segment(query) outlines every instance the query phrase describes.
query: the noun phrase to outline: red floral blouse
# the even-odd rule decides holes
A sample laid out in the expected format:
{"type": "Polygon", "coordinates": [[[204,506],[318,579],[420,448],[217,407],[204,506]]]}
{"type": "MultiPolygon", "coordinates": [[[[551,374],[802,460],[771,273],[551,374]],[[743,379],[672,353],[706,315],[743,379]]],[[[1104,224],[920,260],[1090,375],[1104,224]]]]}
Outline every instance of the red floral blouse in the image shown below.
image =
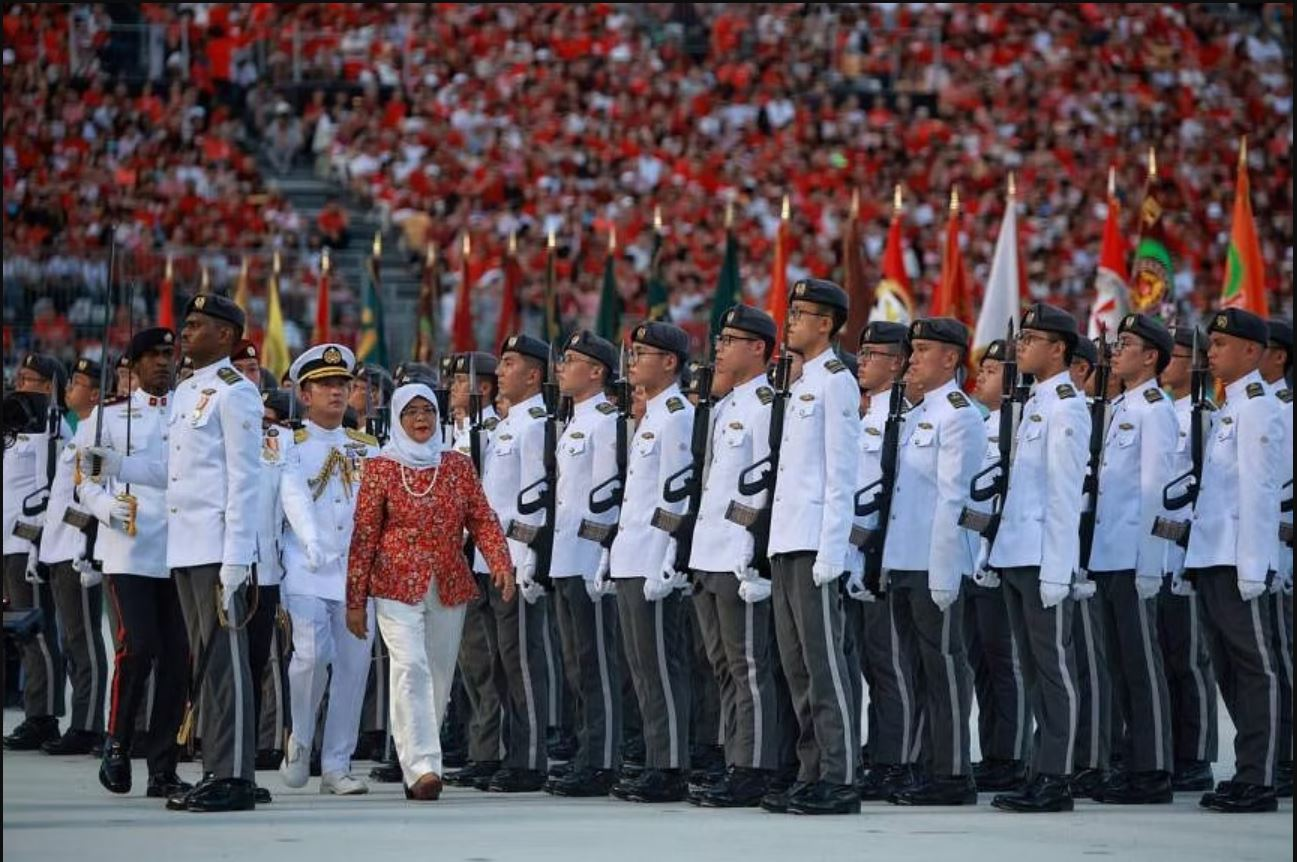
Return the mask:
{"type": "Polygon", "coordinates": [[[403,469],[397,461],[381,457],[369,460],[365,466],[355,512],[355,526],[349,550],[347,608],[363,608],[368,596],[390,599],[413,605],[422,601],[434,576],[441,603],[447,607],[462,604],[479,594],[463,551],[463,531],[467,529],[494,574],[509,574],[513,567],[505,538],[468,458],[457,452],[444,452],[434,488],[425,497],[414,496],[405,486],[420,494],[432,482],[433,468],[421,470],[403,469]]]}

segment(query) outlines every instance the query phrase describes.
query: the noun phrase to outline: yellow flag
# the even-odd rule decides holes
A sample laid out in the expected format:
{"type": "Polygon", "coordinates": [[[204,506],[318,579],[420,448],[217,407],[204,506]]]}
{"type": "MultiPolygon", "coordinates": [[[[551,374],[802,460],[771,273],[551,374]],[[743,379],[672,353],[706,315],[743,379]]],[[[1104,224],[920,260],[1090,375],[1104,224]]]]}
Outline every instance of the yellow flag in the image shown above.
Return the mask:
{"type": "Polygon", "coordinates": [[[279,296],[279,263],[277,253],[275,263],[267,292],[267,322],[262,347],[262,363],[272,374],[275,380],[279,381],[290,366],[290,360],[284,332],[284,325],[279,296]]]}

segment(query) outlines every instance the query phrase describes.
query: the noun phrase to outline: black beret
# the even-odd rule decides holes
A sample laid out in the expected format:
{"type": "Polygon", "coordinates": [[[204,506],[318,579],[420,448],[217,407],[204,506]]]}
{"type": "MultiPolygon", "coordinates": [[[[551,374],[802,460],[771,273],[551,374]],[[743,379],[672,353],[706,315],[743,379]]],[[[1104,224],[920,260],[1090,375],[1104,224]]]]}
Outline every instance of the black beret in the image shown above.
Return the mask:
{"type": "Polygon", "coordinates": [[[835,308],[845,313],[850,305],[846,292],[838,285],[828,280],[809,278],[799,280],[794,284],[791,299],[801,301],[811,302],[828,306],[835,308]]]}
{"type": "Polygon", "coordinates": [[[224,321],[235,326],[241,335],[245,325],[245,316],[243,310],[229,298],[216,294],[198,294],[190,299],[185,309],[185,317],[195,312],[224,321]]]}
{"type": "Polygon", "coordinates": [[[131,361],[129,351],[119,356],[116,361],[115,366],[119,369],[130,367],[131,361]]]}
{"type": "Polygon", "coordinates": [[[1006,342],[1002,339],[996,339],[991,342],[986,349],[982,357],[982,361],[991,360],[1004,362],[1006,358],[1006,342]]]}
{"type": "Polygon", "coordinates": [[[1075,318],[1070,313],[1054,306],[1038,302],[1029,307],[1023,316],[1021,328],[1055,333],[1062,336],[1069,346],[1075,348],[1080,337],[1075,318]]]}
{"type": "Polygon", "coordinates": [[[861,333],[859,342],[860,346],[867,344],[899,344],[905,346],[908,350],[908,328],[905,324],[887,321],[875,321],[867,324],[861,333]]]}
{"type": "Polygon", "coordinates": [[[394,391],[395,385],[391,374],[383,367],[375,363],[369,363],[357,362],[353,371],[355,381],[365,380],[370,386],[377,386],[385,399],[390,397],[394,391]]]}
{"type": "Polygon", "coordinates": [[[249,339],[242,339],[236,345],[229,358],[233,361],[239,361],[249,359],[258,359],[258,353],[255,345],[249,339]]]}
{"type": "Polygon", "coordinates": [[[88,377],[96,388],[99,386],[99,379],[101,372],[101,365],[96,361],[82,357],[77,359],[73,366],[72,374],[82,374],[88,377]]]}
{"type": "Polygon", "coordinates": [[[1293,348],[1293,331],[1292,326],[1287,320],[1280,318],[1271,318],[1267,323],[1269,342],[1285,349],[1291,354],[1293,348]]]}
{"type": "Polygon", "coordinates": [[[399,363],[394,370],[394,382],[399,386],[411,383],[421,383],[433,388],[437,385],[438,375],[435,369],[430,364],[412,361],[399,363]]]}
{"type": "Polygon", "coordinates": [[[917,320],[910,325],[909,332],[910,341],[921,340],[941,342],[964,349],[968,349],[969,331],[964,324],[956,319],[948,317],[937,317],[917,320]]]}
{"type": "Polygon", "coordinates": [[[840,349],[835,351],[836,356],[846,366],[853,378],[857,376],[859,367],[859,358],[854,354],[840,349]]]}
{"type": "Polygon", "coordinates": [[[740,304],[734,306],[726,311],[722,319],[722,327],[731,328],[757,335],[769,344],[773,344],[777,339],[777,327],[773,318],[763,311],[747,305],[740,304]]]}
{"type": "Polygon", "coordinates": [[[144,354],[160,346],[173,347],[175,342],[175,335],[171,330],[163,327],[156,327],[138,331],[132,338],[126,357],[130,361],[134,361],[144,354]]]}
{"type": "Polygon", "coordinates": [[[1084,359],[1092,368],[1097,367],[1099,363],[1099,357],[1098,348],[1094,341],[1087,338],[1079,338],[1073,348],[1073,359],[1084,359]]]}
{"type": "Polygon", "coordinates": [[[303,416],[305,412],[303,406],[298,402],[294,404],[295,400],[288,390],[282,389],[272,389],[263,392],[262,398],[264,406],[275,411],[282,420],[294,414],[299,417],[303,416]]]}
{"type": "Polygon", "coordinates": [[[615,373],[618,362],[618,352],[615,346],[609,341],[587,330],[582,330],[571,335],[566,342],[565,350],[576,352],[595,360],[605,366],[610,374],[615,373]]]}
{"type": "Polygon", "coordinates": [[[641,324],[633,330],[632,341],[671,352],[675,354],[683,360],[689,353],[689,339],[687,333],[675,325],[659,321],[650,321],[641,324]]]}
{"type": "Polygon", "coordinates": [[[1145,314],[1132,313],[1126,315],[1121,321],[1118,328],[1119,334],[1128,332],[1137,335],[1151,344],[1157,351],[1168,358],[1173,350],[1174,341],[1170,332],[1163,323],[1145,314]]]}
{"type": "Polygon", "coordinates": [[[45,354],[32,353],[27,355],[23,361],[23,367],[34,372],[46,380],[57,381],[62,381],[66,376],[65,370],[61,362],[55,357],[45,354]]]}
{"type": "Polygon", "coordinates": [[[1195,335],[1198,339],[1198,348],[1200,351],[1205,349],[1207,344],[1207,340],[1196,326],[1190,325],[1178,325],[1172,328],[1171,333],[1173,338],[1174,344],[1193,349],[1195,341],[1195,335]]]}
{"type": "Polygon", "coordinates": [[[548,363],[550,356],[550,347],[548,343],[540,339],[523,334],[509,336],[500,347],[501,357],[504,353],[513,352],[534,359],[542,363],[548,363]]]}
{"type": "Polygon", "coordinates": [[[472,372],[478,376],[493,377],[497,376],[498,360],[494,355],[484,352],[466,352],[457,354],[453,358],[451,369],[451,374],[470,374],[470,365],[472,372]]]}
{"type": "Polygon", "coordinates": [[[1265,320],[1250,312],[1236,308],[1229,308],[1220,311],[1213,315],[1208,327],[1208,332],[1225,334],[1256,342],[1268,347],[1269,331],[1265,320]]]}

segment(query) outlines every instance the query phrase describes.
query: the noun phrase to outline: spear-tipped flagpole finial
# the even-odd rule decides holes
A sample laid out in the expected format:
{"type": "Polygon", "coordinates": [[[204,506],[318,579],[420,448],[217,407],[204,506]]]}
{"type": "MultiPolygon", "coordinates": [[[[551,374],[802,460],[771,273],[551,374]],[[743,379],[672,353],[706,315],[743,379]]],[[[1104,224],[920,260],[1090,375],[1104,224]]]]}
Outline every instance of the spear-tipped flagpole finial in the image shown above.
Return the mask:
{"type": "Polygon", "coordinates": [[[467,231],[463,234],[462,241],[462,254],[466,261],[471,253],[471,239],[470,235],[467,231]]]}
{"type": "Polygon", "coordinates": [[[165,263],[165,278],[170,281],[173,277],[173,254],[168,250],[165,263]]]}
{"type": "Polygon", "coordinates": [[[661,233],[662,229],[662,217],[660,205],[655,205],[653,217],[654,232],[661,233]]]}
{"type": "Polygon", "coordinates": [[[1150,146],[1148,153],[1148,175],[1149,179],[1156,178],[1158,174],[1156,157],[1154,148],[1150,146]]]}
{"type": "Polygon", "coordinates": [[[1016,176],[1014,172],[1009,172],[1007,180],[1007,192],[1009,197],[1016,197],[1016,176]]]}
{"type": "Polygon", "coordinates": [[[373,257],[377,258],[382,256],[382,236],[381,231],[376,231],[373,239],[371,251],[373,257]]]}
{"type": "Polygon", "coordinates": [[[555,232],[551,229],[548,234],[547,239],[547,248],[552,251],[556,246],[556,236],[555,232]]]}
{"type": "Polygon", "coordinates": [[[950,212],[952,215],[958,212],[960,207],[958,188],[957,186],[952,186],[950,197],[950,212]]]}
{"type": "Polygon", "coordinates": [[[901,184],[897,183],[894,187],[893,200],[893,205],[894,213],[899,213],[903,207],[903,193],[901,184]]]}
{"type": "Polygon", "coordinates": [[[610,228],[608,240],[608,250],[610,254],[615,252],[617,248],[617,230],[615,224],[610,228]]]}
{"type": "Polygon", "coordinates": [[[322,249],[321,264],[321,269],[323,273],[327,275],[329,273],[331,265],[329,248],[326,246],[322,249]]]}
{"type": "Polygon", "coordinates": [[[510,231],[508,242],[508,253],[511,255],[515,255],[517,251],[517,238],[516,231],[510,231]]]}
{"type": "Polygon", "coordinates": [[[850,217],[854,220],[859,217],[860,203],[859,190],[853,188],[850,207],[850,217]]]}
{"type": "Polygon", "coordinates": [[[790,203],[788,195],[786,194],[782,197],[781,214],[781,219],[787,222],[790,218],[790,203]]]}
{"type": "Polygon", "coordinates": [[[276,277],[280,276],[281,268],[281,259],[279,250],[277,249],[273,252],[272,263],[273,272],[276,277]]]}
{"type": "Polygon", "coordinates": [[[241,256],[240,273],[242,279],[246,280],[248,276],[250,265],[248,256],[245,254],[241,256]]]}
{"type": "Polygon", "coordinates": [[[1239,167],[1242,168],[1246,166],[1247,158],[1247,135],[1243,135],[1240,140],[1239,155],[1239,167]]]}
{"type": "Polygon", "coordinates": [[[1110,166],[1108,171],[1107,192],[1109,198],[1115,198],[1116,192],[1115,166],[1110,166]]]}
{"type": "Polygon", "coordinates": [[[733,223],[733,215],[734,205],[733,198],[727,201],[725,209],[725,219],[724,223],[726,230],[732,229],[733,223]]]}
{"type": "Polygon", "coordinates": [[[210,275],[207,265],[204,263],[201,268],[200,283],[200,293],[210,293],[210,275]]]}

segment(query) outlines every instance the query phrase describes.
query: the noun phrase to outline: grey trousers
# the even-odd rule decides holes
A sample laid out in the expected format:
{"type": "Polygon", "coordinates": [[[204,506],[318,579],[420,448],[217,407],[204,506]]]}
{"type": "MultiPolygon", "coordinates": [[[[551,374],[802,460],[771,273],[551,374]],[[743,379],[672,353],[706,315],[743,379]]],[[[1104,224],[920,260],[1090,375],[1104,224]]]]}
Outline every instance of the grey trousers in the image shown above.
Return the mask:
{"type": "Polygon", "coordinates": [[[1068,597],[1049,609],[1044,608],[1039,597],[1039,567],[1006,568],[1001,574],[1001,583],[1015,640],[1022,645],[1022,663],[1027,689],[1031,694],[1032,711],[1037,725],[1033,750],[1033,769],[1036,774],[1071,775],[1077,733],[1078,713],[1077,671],[1072,639],[1075,602],[1068,597]]]}
{"type": "Polygon", "coordinates": [[[1292,594],[1283,592],[1272,595],[1271,604],[1274,635],[1273,647],[1277,657],[1280,696],[1279,731],[1279,748],[1278,757],[1280,763],[1291,763],[1293,759],[1293,680],[1292,657],[1293,653],[1292,634],[1292,594]]]}
{"type": "Polygon", "coordinates": [[[1202,598],[1198,595],[1183,596],[1172,594],[1168,575],[1158,597],[1158,637],[1168,684],[1174,757],[1177,763],[1196,761],[1214,762],[1218,756],[1217,701],[1208,635],[1203,626],[1202,598]]]}
{"type": "Polygon", "coordinates": [[[885,596],[874,601],[859,602],[861,619],[860,662],[869,693],[868,722],[868,751],[871,765],[898,765],[912,762],[915,756],[920,709],[913,696],[916,685],[914,674],[915,663],[911,661],[906,646],[901,640],[890,599],[885,596]]]}
{"type": "MultiPolygon", "coordinates": [[[[389,685],[390,679],[390,658],[380,632],[375,631],[371,646],[370,666],[361,711],[360,731],[364,733],[387,733],[391,706],[389,685]]],[[[317,732],[323,721],[317,724],[317,732]]]]}
{"type": "Polygon", "coordinates": [[[779,766],[780,732],[774,670],[778,657],[774,641],[771,602],[748,603],[739,596],[737,579],[731,573],[698,573],[698,587],[693,597],[695,614],[705,642],[722,699],[722,712],[726,717],[725,757],[727,765],[758,769],[773,770],[779,766]]]}
{"type": "MultiPolygon", "coordinates": [[[[864,614],[862,602],[852,599],[843,591],[843,654],[847,664],[850,694],[851,726],[858,729],[862,728],[865,705],[863,642],[863,622],[864,614]]],[[[860,757],[857,761],[857,777],[864,764],[864,738],[862,733],[857,750],[860,757]]]]}
{"type": "Polygon", "coordinates": [[[1270,605],[1275,598],[1266,592],[1249,602],[1242,601],[1237,588],[1237,570],[1233,567],[1213,567],[1186,571],[1202,598],[1214,666],[1221,681],[1222,691],[1236,727],[1235,746],[1236,764],[1235,781],[1273,787],[1278,760],[1279,694],[1279,660],[1273,649],[1273,616],[1270,605]]]}
{"type": "Polygon", "coordinates": [[[1030,721],[1028,713],[1029,696],[1026,688],[1019,647],[1013,636],[1004,596],[999,587],[989,588],[970,582],[964,586],[964,634],[975,694],[979,709],[978,730],[981,753],[985,760],[1026,760],[1028,750],[1030,721]]]}
{"type": "Polygon", "coordinates": [[[679,590],[656,602],[648,602],[643,595],[644,578],[617,578],[617,604],[624,648],[642,722],[646,769],[680,770],[689,768],[689,738],[691,702],[689,687],[692,664],[684,595],[679,590]]]}
{"type": "Polygon", "coordinates": [[[72,698],[69,728],[97,733],[104,733],[108,660],[102,631],[103,589],[101,584],[87,589],[82,587],[79,574],[69,561],[50,565],[50,585],[59,621],[61,647],[72,684],[72,698]]]}
{"type": "Polygon", "coordinates": [[[3,586],[12,610],[35,608],[42,612],[40,633],[22,646],[22,659],[24,674],[24,711],[27,718],[57,717],[64,715],[65,679],[64,663],[56,631],[56,617],[53,593],[49,582],[36,585],[26,582],[25,571],[28,554],[3,555],[3,586]]]}
{"type": "Polygon", "coordinates": [[[916,700],[922,699],[927,717],[926,749],[930,771],[936,776],[961,776],[970,773],[970,732],[972,680],[967,660],[963,629],[964,601],[962,593],[948,609],[941,612],[931,598],[927,572],[909,571],[891,571],[888,594],[903,641],[912,644],[908,654],[919,661],[921,688],[916,691],[916,700]]]}
{"type": "Polygon", "coordinates": [[[772,604],[781,661],[793,701],[798,727],[799,780],[842,785],[854,783],[858,753],[858,728],[853,726],[847,663],[842,647],[844,618],[840,588],[836,582],[818,588],[811,577],[815,552],[799,552],[772,556],[772,604]]]}
{"type": "MultiPolygon", "coordinates": [[[[196,666],[210,637],[211,652],[201,683],[202,701],[200,725],[204,771],[212,773],[215,777],[254,780],[256,745],[256,718],[254,706],[254,688],[250,669],[247,630],[222,627],[217,621],[219,563],[201,566],[177,568],[172,571],[190,640],[200,645],[193,658],[196,666]]],[[[247,617],[247,586],[240,588],[232,602],[229,621],[240,626],[247,617]]]]}
{"type": "Polygon", "coordinates": [[[1174,767],[1170,699],[1161,652],[1157,639],[1156,598],[1141,599],[1136,591],[1133,571],[1093,574],[1098,588],[1094,599],[1103,618],[1113,699],[1120,704],[1119,713],[1125,720],[1127,743],[1124,753],[1125,769],[1137,772],[1172,772],[1174,767]]]}
{"type": "Polygon", "coordinates": [[[506,603],[493,585],[490,592],[490,603],[495,619],[501,675],[497,678],[503,686],[498,693],[505,712],[506,728],[506,752],[503,765],[519,769],[544,771],[548,765],[546,730],[550,707],[549,672],[545,652],[547,596],[542,597],[534,604],[528,604],[519,594],[506,603]]]}
{"type": "Polygon", "coordinates": [[[544,616],[543,641],[543,650],[549,695],[546,719],[546,726],[562,735],[574,734],[575,723],[572,698],[568,690],[567,680],[563,672],[563,659],[561,642],[551,589],[548,599],[540,604],[544,616]]]}
{"type": "Polygon", "coordinates": [[[458,665],[469,707],[466,724],[468,760],[475,762],[498,761],[502,759],[504,751],[502,736],[502,711],[497,679],[499,673],[495,615],[490,604],[490,581],[487,575],[474,573],[480,595],[468,603],[458,658],[458,665]]]}
{"type": "MultiPolygon", "coordinates": [[[[285,639],[281,628],[277,623],[270,635],[269,653],[259,684],[260,694],[258,710],[257,743],[258,750],[284,750],[286,730],[290,725],[287,706],[288,700],[286,689],[287,684],[285,639]]],[[[254,679],[254,685],[259,683],[254,679]]]]}
{"type": "Polygon", "coordinates": [[[1076,740],[1073,758],[1076,769],[1092,768],[1106,770],[1110,764],[1113,721],[1112,687],[1109,665],[1110,658],[1103,618],[1095,597],[1078,601],[1066,599],[1074,608],[1072,616],[1072,639],[1077,672],[1078,716],[1076,740]]]}
{"type": "Polygon", "coordinates": [[[554,579],[553,605],[566,672],[564,676],[576,694],[573,705],[577,751],[572,763],[574,769],[617,769],[621,766],[622,714],[621,678],[617,652],[619,632],[615,597],[606,596],[595,602],[587,595],[584,578],[579,577],[554,579]]]}
{"type": "Polygon", "coordinates": [[[713,634],[703,633],[697,613],[688,607],[694,605],[694,596],[687,596],[684,601],[687,607],[685,612],[690,650],[690,680],[691,710],[690,744],[692,750],[699,752],[716,747],[723,747],[726,737],[725,726],[730,717],[726,710],[727,705],[732,707],[733,695],[722,690],[722,681],[714,674],[712,658],[721,647],[713,634]]]}

